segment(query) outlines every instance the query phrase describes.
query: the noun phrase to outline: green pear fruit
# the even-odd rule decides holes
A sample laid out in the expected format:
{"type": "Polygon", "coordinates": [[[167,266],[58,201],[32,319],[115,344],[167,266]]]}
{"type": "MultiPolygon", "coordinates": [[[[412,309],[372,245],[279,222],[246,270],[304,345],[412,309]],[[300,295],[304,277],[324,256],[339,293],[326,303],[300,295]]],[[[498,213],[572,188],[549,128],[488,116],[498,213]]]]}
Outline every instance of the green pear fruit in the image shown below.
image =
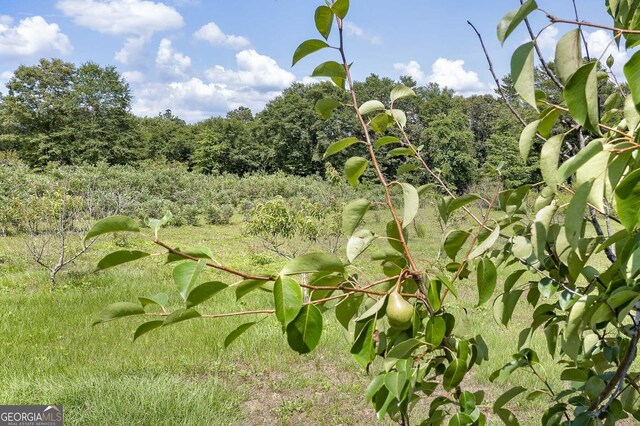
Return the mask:
{"type": "Polygon", "coordinates": [[[389,296],[386,311],[387,318],[391,326],[400,330],[407,330],[412,324],[412,320],[414,311],[414,307],[401,296],[397,291],[392,291],[389,296]]]}

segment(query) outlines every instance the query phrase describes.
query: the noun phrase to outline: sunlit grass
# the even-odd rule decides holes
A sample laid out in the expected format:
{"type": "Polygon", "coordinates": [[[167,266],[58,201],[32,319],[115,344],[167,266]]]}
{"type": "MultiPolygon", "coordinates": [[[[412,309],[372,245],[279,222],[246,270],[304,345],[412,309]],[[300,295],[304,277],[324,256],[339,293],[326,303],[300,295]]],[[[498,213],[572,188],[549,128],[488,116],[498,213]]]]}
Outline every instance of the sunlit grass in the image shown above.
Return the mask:
{"type": "MultiPolygon", "coordinates": [[[[133,343],[132,336],[141,319],[131,318],[92,327],[91,323],[105,306],[116,301],[135,301],[137,296],[168,292],[172,309],[180,305],[170,277],[171,268],[158,256],[98,273],[90,273],[101,256],[116,248],[113,239],[106,238],[67,272],[61,273],[56,290],[50,291],[47,275],[25,259],[22,237],[0,238],[0,252],[4,257],[0,278],[0,359],[0,404],[64,404],[67,425],[225,424],[373,424],[376,416],[364,401],[364,391],[370,379],[351,358],[342,330],[330,313],[325,314],[325,329],[319,348],[310,355],[300,356],[289,349],[278,323],[271,317],[249,330],[225,351],[223,347],[224,337],[240,323],[238,319],[194,320],[149,333],[133,343]]],[[[481,333],[490,348],[490,360],[475,368],[464,384],[468,389],[486,389],[485,412],[506,386],[489,383],[489,374],[504,364],[517,349],[518,333],[530,317],[529,308],[518,310],[509,329],[494,322],[490,303],[478,308],[474,280],[459,283],[460,299],[448,298],[449,309],[458,318],[458,332],[468,338],[481,333]]],[[[168,228],[161,237],[172,245],[203,244],[212,248],[219,260],[239,269],[251,271],[277,271],[284,261],[273,255],[264,256],[258,242],[243,236],[239,225],[221,227],[168,228]]],[[[411,238],[417,258],[435,259],[442,232],[431,211],[419,215],[429,234],[423,239],[411,238]]],[[[219,313],[238,309],[233,291],[224,291],[202,306],[201,312],[219,313]]],[[[543,336],[535,337],[532,344],[542,359],[541,374],[557,377],[561,367],[548,356],[543,336]]],[[[513,407],[525,424],[536,424],[543,401],[514,403],[513,407]]],[[[240,300],[240,310],[269,305],[269,293],[257,292],[240,300]]],[[[509,385],[543,386],[530,373],[517,372],[509,385]]],[[[129,236],[126,247],[161,252],[151,241],[129,236]]],[[[385,221],[383,213],[371,212],[366,221],[374,232],[382,232],[385,221]]],[[[359,273],[372,278],[378,265],[362,260],[359,273]]],[[[208,271],[209,276],[233,282],[231,277],[208,271]]],[[[242,322],[261,318],[243,317],[242,322]]]]}

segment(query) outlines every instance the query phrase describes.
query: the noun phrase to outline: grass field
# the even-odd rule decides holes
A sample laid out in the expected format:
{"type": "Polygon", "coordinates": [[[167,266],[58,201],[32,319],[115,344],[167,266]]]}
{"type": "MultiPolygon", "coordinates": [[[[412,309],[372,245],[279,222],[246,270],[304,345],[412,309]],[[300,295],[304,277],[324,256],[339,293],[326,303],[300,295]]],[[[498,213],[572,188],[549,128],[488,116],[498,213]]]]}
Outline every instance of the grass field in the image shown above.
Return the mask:
{"type": "MultiPolygon", "coordinates": [[[[67,425],[269,425],[273,424],[296,425],[370,425],[376,422],[375,415],[364,401],[364,391],[370,379],[349,355],[349,347],[332,312],[325,313],[326,328],[318,349],[309,355],[299,356],[289,348],[274,317],[251,329],[226,350],[222,348],[225,336],[241,322],[233,319],[188,321],[144,336],[133,344],[132,337],[140,318],[127,319],[91,327],[91,323],[105,306],[116,301],[134,301],[137,296],[168,292],[173,307],[179,304],[170,276],[171,267],[163,265],[160,256],[98,273],[91,273],[100,257],[116,248],[113,237],[103,238],[90,253],[60,276],[58,286],[54,291],[49,291],[48,276],[25,258],[24,238],[7,236],[0,242],[0,404],[63,404],[67,425]]],[[[459,283],[460,299],[448,298],[450,311],[455,313],[459,321],[458,332],[468,336],[482,334],[490,349],[490,361],[474,369],[464,384],[467,389],[487,391],[483,411],[490,414],[492,401],[508,387],[490,383],[488,378],[492,371],[503,365],[517,349],[518,333],[530,312],[526,309],[518,311],[512,325],[507,329],[493,322],[490,303],[477,309],[474,283],[459,283]]],[[[284,262],[273,255],[270,265],[258,242],[242,235],[240,224],[221,227],[171,228],[163,231],[163,239],[175,245],[207,244],[223,262],[247,271],[275,270],[284,262]]],[[[417,259],[434,259],[441,236],[440,228],[430,213],[422,212],[420,219],[429,233],[423,240],[412,236],[417,259]]],[[[524,424],[537,424],[544,401],[529,402],[521,399],[510,405],[524,424]]],[[[233,292],[223,292],[204,304],[200,312],[217,313],[236,309],[233,292]]],[[[537,336],[532,343],[542,359],[541,373],[557,377],[560,366],[547,355],[543,338],[537,336]]],[[[242,299],[243,307],[250,308],[267,305],[269,294],[260,292],[242,299]]],[[[535,388],[535,376],[519,371],[509,384],[535,388]]],[[[155,250],[152,243],[139,237],[130,237],[127,248],[155,250]]],[[[381,227],[372,214],[367,218],[374,230],[381,227]]],[[[366,275],[369,265],[365,263],[362,269],[366,275]]],[[[424,405],[415,409],[423,413],[424,405]]]]}

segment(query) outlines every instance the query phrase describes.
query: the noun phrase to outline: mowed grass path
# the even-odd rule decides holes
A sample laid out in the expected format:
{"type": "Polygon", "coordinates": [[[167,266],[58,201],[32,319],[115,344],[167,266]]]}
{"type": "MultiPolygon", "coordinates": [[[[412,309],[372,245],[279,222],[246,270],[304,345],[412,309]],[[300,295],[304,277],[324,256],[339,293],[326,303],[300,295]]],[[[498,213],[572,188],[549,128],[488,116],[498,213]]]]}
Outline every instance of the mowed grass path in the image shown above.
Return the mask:
{"type": "MultiPolygon", "coordinates": [[[[91,327],[92,322],[106,305],[119,301],[135,301],[137,296],[168,292],[172,309],[181,307],[171,279],[171,266],[162,266],[163,257],[154,257],[98,273],[90,273],[103,255],[118,248],[113,237],[103,238],[92,252],[60,276],[57,290],[49,291],[47,276],[25,258],[24,238],[10,237],[0,240],[0,404],[64,404],[66,425],[254,425],[270,424],[367,425],[376,423],[374,411],[364,402],[364,392],[371,378],[351,358],[345,337],[331,310],[324,315],[325,328],[319,348],[303,357],[290,350],[275,318],[270,318],[249,330],[225,351],[223,338],[238,325],[253,318],[208,320],[196,319],[152,332],[132,343],[133,332],[142,319],[135,317],[91,327]]],[[[474,369],[465,385],[470,390],[486,389],[485,412],[489,412],[493,400],[509,387],[488,382],[491,372],[506,363],[517,349],[518,333],[530,312],[527,308],[515,315],[514,324],[507,329],[494,323],[490,304],[477,309],[474,281],[459,283],[460,299],[448,298],[449,310],[459,318],[458,332],[468,337],[481,333],[490,347],[491,360],[474,369]]],[[[258,241],[243,236],[240,224],[222,227],[172,228],[162,231],[162,239],[173,245],[205,244],[225,263],[249,272],[276,271],[284,261],[275,257],[268,265],[258,241]]],[[[422,212],[420,220],[429,232],[424,239],[411,236],[417,259],[434,259],[442,232],[431,214],[422,212]]],[[[216,313],[237,310],[234,292],[225,290],[201,306],[200,313],[216,313]]],[[[511,406],[520,416],[523,424],[537,424],[543,402],[516,401],[511,406]]],[[[560,367],[547,355],[543,338],[536,337],[532,345],[542,357],[542,370],[555,377],[560,367]]],[[[241,310],[269,306],[269,294],[255,291],[241,300],[241,310]]],[[[124,247],[161,252],[150,241],[131,236],[124,247]]],[[[515,374],[509,386],[534,387],[535,377],[524,372],[515,374]]],[[[383,226],[372,212],[367,219],[372,229],[381,231],[383,226]]],[[[373,263],[360,263],[362,274],[379,270],[373,263]]],[[[208,271],[208,276],[231,283],[233,278],[208,271]]],[[[424,414],[425,405],[416,409],[424,414]]]]}

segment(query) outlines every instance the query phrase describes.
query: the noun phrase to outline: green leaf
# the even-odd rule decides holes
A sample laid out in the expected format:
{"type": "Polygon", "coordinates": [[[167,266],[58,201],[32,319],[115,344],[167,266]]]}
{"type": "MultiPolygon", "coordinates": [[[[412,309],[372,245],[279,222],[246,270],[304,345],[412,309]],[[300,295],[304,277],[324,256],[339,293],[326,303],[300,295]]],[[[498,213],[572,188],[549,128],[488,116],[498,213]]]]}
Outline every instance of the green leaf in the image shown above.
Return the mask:
{"type": "Polygon", "coordinates": [[[124,216],[110,216],[95,223],[85,236],[83,241],[85,242],[90,239],[106,233],[123,232],[127,231],[132,232],[139,232],[140,230],[138,224],[131,218],[124,216]]]}
{"type": "Polygon", "coordinates": [[[479,306],[487,302],[492,296],[496,286],[497,280],[497,271],[495,266],[491,260],[487,258],[482,258],[477,268],[477,283],[479,299],[477,306],[479,306]]]}
{"type": "Polygon", "coordinates": [[[521,7],[506,14],[499,22],[497,28],[497,36],[502,45],[506,39],[530,13],[537,9],[537,3],[533,0],[529,0],[521,5],[521,7]]]}
{"type": "Polygon", "coordinates": [[[386,113],[380,113],[374,117],[370,120],[369,124],[373,130],[377,133],[381,133],[385,132],[388,128],[394,124],[391,117],[386,113]]]}
{"type": "Polygon", "coordinates": [[[516,305],[519,299],[523,292],[523,290],[514,290],[503,294],[497,297],[494,301],[494,305],[493,310],[494,318],[497,322],[507,326],[511,318],[516,305]]]}
{"type": "Polygon", "coordinates": [[[226,348],[232,344],[236,339],[250,328],[258,322],[251,322],[245,323],[240,325],[230,333],[227,335],[224,341],[224,347],[226,348]]]}
{"type": "Polygon", "coordinates": [[[581,237],[582,230],[582,226],[584,222],[583,218],[587,203],[587,198],[590,192],[593,181],[592,181],[579,187],[570,201],[566,211],[566,217],[572,219],[568,220],[565,220],[565,233],[567,240],[572,248],[577,249],[579,241],[581,237]]]}
{"type": "Polygon", "coordinates": [[[476,407],[477,403],[475,395],[472,393],[467,391],[463,391],[458,398],[460,405],[461,410],[465,413],[470,413],[474,411],[476,407]]]}
{"type": "Polygon", "coordinates": [[[522,159],[526,163],[528,156],[535,139],[537,132],[538,126],[542,120],[535,120],[527,125],[523,130],[520,136],[519,143],[519,148],[522,159]]]}
{"type": "Polygon", "coordinates": [[[165,319],[162,326],[167,326],[171,325],[188,320],[201,317],[200,313],[198,313],[193,307],[188,309],[180,309],[173,312],[168,316],[165,319]]]}
{"type": "Polygon", "coordinates": [[[351,185],[355,188],[358,184],[358,180],[363,173],[368,168],[369,164],[368,160],[362,157],[355,156],[348,159],[345,163],[344,170],[346,178],[351,185]]]}
{"type": "Polygon", "coordinates": [[[375,396],[378,392],[384,385],[385,373],[383,373],[376,376],[370,383],[367,387],[366,393],[365,397],[367,401],[373,401],[375,396]]]}
{"type": "MultiPolygon", "coordinates": [[[[182,249],[177,247],[176,250],[187,255],[194,257],[198,259],[206,259],[215,260],[214,256],[212,252],[209,248],[202,246],[193,246],[182,249]]],[[[182,261],[186,259],[183,256],[172,253],[168,253],[166,262],[164,263],[166,264],[178,261],[182,261]]]]}
{"type": "MultiPolygon", "coordinates": [[[[315,109],[319,116],[324,119],[328,119],[331,117],[333,110],[340,106],[341,104],[340,102],[334,99],[330,98],[324,98],[317,101],[315,105],[315,109]]],[[[325,153],[325,159],[329,155],[325,153]]]]}
{"type": "Polygon", "coordinates": [[[356,361],[364,368],[375,358],[375,343],[374,336],[376,320],[377,316],[376,316],[364,325],[351,348],[351,353],[356,361]]]}
{"type": "Polygon", "coordinates": [[[362,303],[363,299],[363,294],[353,294],[346,298],[336,305],[335,312],[336,317],[339,323],[343,326],[345,330],[348,330],[350,321],[352,320],[357,313],[359,308],[362,303]]]}
{"type": "Polygon", "coordinates": [[[553,107],[549,107],[541,112],[540,117],[540,122],[537,130],[540,135],[545,138],[549,137],[554,126],[556,122],[562,111],[560,109],[553,107]]]}
{"type": "Polygon", "coordinates": [[[149,297],[138,297],[138,299],[143,308],[147,307],[146,306],[155,304],[163,308],[167,306],[168,302],[168,295],[165,293],[158,293],[153,296],[149,297]]]}
{"type": "Polygon", "coordinates": [[[348,261],[351,263],[361,254],[367,249],[376,238],[370,231],[364,229],[357,232],[350,237],[347,243],[346,252],[348,261]]]}
{"type": "Polygon", "coordinates": [[[301,309],[299,313],[293,321],[289,323],[286,330],[288,343],[291,348],[300,354],[308,353],[314,349],[319,342],[322,333],[323,323],[322,315],[318,308],[314,305],[306,305],[301,309]]]}
{"type": "Polygon", "coordinates": [[[284,276],[279,276],[275,282],[273,292],[275,308],[275,313],[278,320],[285,327],[292,321],[294,320],[302,308],[303,298],[302,290],[299,284],[291,278],[284,276]]]}
{"type": "Polygon", "coordinates": [[[204,268],[206,261],[201,260],[196,263],[191,261],[185,262],[178,265],[173,269],[173,279],[183,299],[186,300],[190,291],[195,285],[200,274],[204,268]]]}
{"type": "Polygon", "coordinates": [[[342,227],[344,234],[349,238],[357,228],[372,204],[367,199],[357,199],[350,202],[344,207],[342,215],[342,227]]]}
{"type": "MultiPolygon", "coordinates": [[[[606,180],[613,180],[607,175],[614,174],[615,166],[612,170],[608,170],[611,153],[606,145],[604,150],[596,154],[591,158],[581,167],[576,170],[576,174],[575,185],[579,187],[593,180],[590,194],[587,201],[601,211],[605,210],[603,199],[605,192],[606,180]]],[[[621,159],[624,161],[623,154],[617,156],[611,164],[621,165],[623,169],[626,169],[626,163],[622,164],[617,161],[621,159]]],[[[611,187],[617,186],[618,177],[615,178],[616,184],[611,187]]]]}
{"type": "Polygon", "coordinates": [[[446,330],[446,324],[445,320],[441,317],[430,317],[425,326],[425,341],[430,344],[436,347],[440,346],[445,336],[446,330]]]}
{"type": "Polygon", "coordinates": [[[415,348],[423,344],[424,343],[414,338],[405,340],[400,343],[396,345],[390,350],[386,353],[384,365],[385,370],[390,371],[396,364],[399,360],[403,359],[407,360],[413,352],[415,348]]]}
{"type": "Polygon", "coordinates": [[[557,182],[561,183],[565,181],[575,172],[581,167],[585,165],[589,160],[603,150],[602,139],[597,139],[587,144],[585,148],[581,149],[576,155],[565,162],[558,168],[557,175],[557,182]]]}
{"type": "Polygon", "coordinates": [[[415,152],[412,148],[404,147],[398,147],[400,148],[395,148],[389,151],[387,155],[388,157],[399,156],[415,156],[415,152]]]}
{"type": "Polygon", "coordinates": [[[451,200],[448,204],[447,209],[449,215],[455,211],[481,198],[477,194],[465,194],[451,200]]]}
{"type": "Polygon", "coordinates": [[[152,320],[154,321],[149,321],[142,324],[137,328],[134,334],[134,338],[133,339],[134,341],[143,335],[157,328],[161,327],[164,321],[162,320],[152,320]]]}
{"type": "MultiPolygon", "coordinates": [[[[404,248],[400,240],[400,236],[397,225],[396,225],[395,221],[392,220],[387,223],[386,228],[386,233],[388,238],[387,241],[389,245],[399,252],[404,253],[404,248]]],[[[403,228],[403,235],[406,242],[408,239],[408,231],[403,228]]]]}
{"type": "Polygon", "coordinates": [[[249,279],[243,281],[237,285],[236,290],[236,301],[239,300],[247,294],[263,286],[268,281],[261,280],[249,279]]]}
{"type": "Polygon", "coordinates": [[[445,252],[450,259],[455,260],[457,254],[468,238],[470,234],[466,231],[460,230],[451,230],[447,235],[443,246],[445,252]]]}
{"type": "Polygon", "coordinates": [[[474,422],[473,418],[468,414],[467,413],[457,412],[457,413],[453,414],[450,419],[448,425],[449,426],[465,426],[473,424],[474,422]]]}
{"type": "Polygon", "coordinates": [[[516,386],[508,390],[500,395],[495,401],[493,406],[493,410],[496,411],[502,408],[514,398],[526,391],[526,388],[520,386],[516,386]]]}
{"type": "Polygon", "coordinates": [[[385,145],[395,143],[399,143],[401,142],[399,138],[392,136],[384,136],[380,138],[374,143],[375,148],[378,148],[385,145]]]}
{"type": "Polygon", "coordinates": [[[404,202],[403,211],[403,217],[402,224],[403,228],[408,226],[414,219],[418,212],[420,202],[418,193],[415,187],[408,183],[400,183],[403,191],[404,202]]]}
{"type": "Polygon", "coordinates": [[[369,100],[360,105],[359,110],[359,112],[363,115],[367,115],[375,112],[384,111],[385,107],[383,103],[377,100],[369,100]]]}
{"type": "Polygon", "coordinates": [[[554,135],[545,142],[541,150],[540,159],[540,167],[543,179],[547,185],[555,191],[558,183],[557,178],[558,166],[561,148],[565,135],[564,133],[559,135],[554,135]]]}
{"type": "Polygon", "coordinates": [[[557,72],[560,79],[565,84],[569,79],[581,66],[583,58],[581,50],[581,42],[580,29],[576,29],[568,32],[561,38],[557,44],[555,54],[555,63],[557,72]]]}
{"type": "Polygon", "coordinates": [[[565,328],[565,332],[564,336],[566,340],[569,340],[571,336],[577,337],[579,334],[581,329],[583,317],[588,307],[592,302],[591,298],[587,295],[583,295],[572,306],[568,316],[565,328]]]}
{"type": "Polygon", "coordinates": [[[451,362],[447,367],[444,373],[442,385],[445,390],[450,391],[454,389],[463,379],[467,371],[467,366],[465,361],[454,358],[451,362]]]}
{"type": "Polygon", "coordinates": [[[386,295],[382,297],[369,308],[354,320],[361,323],[366,322],[370,319],[378,316],[378,312],[382,311],[386,307],[387,299],[386,295]]]}
{"type": "Polygon", "coordinates": [[[407,121],[406,113],[404,111],[397,109],[393,109],[389,111],[392,119],[403,128],[406,127],[407,121]]]}
{"type": "Polygon", "coordinates": [[[636,133],[636,129],[640,123],[640,115],[639,111],[636,107],[633,95],[629,94],[626,98],[624,104],[624,116],[627,123],[628,129],[634,134],[636,133]]]}
{"type": "Polygon", "coordinates": [[[317,51],[330,46],[325,41],[316,39],[311,39],[303,42],[298,46],[294,53],[292,62],[292,66],[305,57],[317,51]]]}
{"type": "Polygon", "coordinates": [[[398,85],[393,88],[390,95],[392,105],[396,100],[397,100],[408,97],[412,97],[416,96],[415,92],[410,88],[404,85],[398,85]]]}
{"type": "Polygon", "coordinates": [[[331,7],[332,11],[335,13],[338,18],[343,19],[345,18],[349,10],[349,0],[336,0],[331,7]]]}
{"type": "Polygon", "coordinates": [[[516,49],[512,55],[511,64],[511,73],[515,89],[522,99],[537,110],[534,83],[534,46],[533,42],[528,42],[516,49]]]}
{"type": "Polygon", "coordinates": [[[409,163],[405,163],[405,164],[400,165],[397,170],[397,174],[398,176],[420,169],[419,165],[409,163]]]}
{"type": "Polygon", "coordinates": [[[636,169],[630,173],[620,182],[615,191],[615,196],[617,211],[620,221],[625,228],[630,232],[640,223],[640,169],[636,169]]]}
{"type": "Polygon", "coordinates": [[[149,218],[145,218],[145,224],[151,228],[156,238],[158,237],[158,232],[161,227],[170,221],[172,217],[172,213],[168,210],[161,219],[149,218]]]}
{"type": "Polygon", "coordinates": [[[490,249],[497,240],[500,234],[500,226],[496,224],[494,229],[486,239],[479,244],[477,246],[469,255],[468,260],[474,259],[480,256],[490,249]]]}
{"type": "Polygon", "coordinates": [[[329,7],[325,6],[320,6],[316,9],[314,18],[315,22],[316,28],[321,35],[327,40],[331,31],[333,20],[333,11],[329,7]]]}
{"type": "Polygon", "coordinates": [[[334,83],[340,87],[344,87],[344,82],[346,78],[346,73],[345,69],[343,65],[337,62],[333,61],[327,61],[317,66],[312,73],[312,77],[330,77],[334,83]]]}
{"type": "Polygon", "coordinates": [[[536,214],[531,230],[531,242],[534,254],[535,254],[537,259],[542,262],[545,257],[545,252],[547,236],[551,223],[551,221],[557,209],[557,204],[552,204],[543,208],[536,214]]]}
{"type": "Polygon", "coordinates": [[[349,137],[333,143],[327,148],[323,158],[324,159],[339,152],[352,145],[359,142],[358,138],[354,137],[349,137]]]}
{"type": "Polygon", "coordinates": [[[527,260],[532,253],[532,247],[529,241],[526,237],[520,236],[513,237],[512,254],[517,258],[527,260]]]}
{"type": "Polygon", "coordinates": [[[401,400],[401,394],[407,380],[406,372],[393,371],[386,374],[385,377],[385,386],[393,396],[399,400],[401,400]]]}
{"type": "Polygon", "coordinates": [[[98,319],[95,320],[92,325],[94,325],[110,321],[119,318],[127,316],[144,314],[145,312],[141,305],[136,303],[128,302],[119,302],[110,305],[105,308],[101,313],[98,319]]]}
{"type": "Polygon", "coordinates": [[[149,256],[151,254],[141,251],[137,251],[121,250],[109,254],[100,260],[97,266],[96,270],[102,270],[116,266],[125,263],[133,261],[149,256]]]}
{"type": "Polygon", "coordinates": [[[599,120],[598,113],[598,104],[597,81],[597,62],[591,62],[581,67],[570,77],[565,86],[564,91],[564,96],[569,110],[575,121],[586,129],[600,135],[598,124],[599,120]]]}
{"type": "Polygon", "coordinates": [[[229,286],[225,283],[217,281],[210,281],[199,285],[192,289],[189,293],[186,300],[186,307],[189,308],[193,307],[207,300],[217,293],[223,290],[229,286]]]}
{"type": "Polygon", "coordinates": [[[341,274],[345,272],[344,266],[341,260],[335,255],[327,253],[311,253],[297,257],[288,262],[280,272],[281,275],[292,275],[305,273],[322,272],[332,273],[333,272],[341,274]]]}
{"type": "Polygon", "coordinates": [[[623,71],[629,85],[633,99],[635,102],[635,107],[637,111],[640,111],[640,51],[636,51],[624,66],[623,71]]]}

